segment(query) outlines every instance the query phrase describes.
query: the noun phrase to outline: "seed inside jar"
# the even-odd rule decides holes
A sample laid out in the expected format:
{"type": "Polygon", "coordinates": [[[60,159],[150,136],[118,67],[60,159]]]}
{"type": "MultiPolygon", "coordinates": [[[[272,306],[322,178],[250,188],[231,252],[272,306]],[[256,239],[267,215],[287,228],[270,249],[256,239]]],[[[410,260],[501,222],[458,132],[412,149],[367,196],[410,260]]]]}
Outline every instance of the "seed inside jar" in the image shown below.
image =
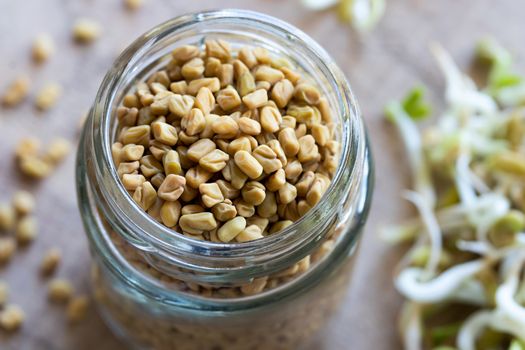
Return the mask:
{"type": "Polygon", "coordinates": [[[192,238],[223,242],[246,242],[277,234],[297,220],[321,200],[328,187],[336,169],[339,148],[327,98],[323,96],[322,90],[299,71],[295,71],[288,65],[273,64],[281,58],[271,56],[266,49],[245,47],[235,51],[230,48],[230,44],[221,40],[206,40],[204,47],[186,45],[173,49],[171,60],[165,68],[153,73],[124,97],[122,106],[117,109],[119,128],[112,152],[119,175],[125,188],[140,207],[166,226],[192,238]]]}

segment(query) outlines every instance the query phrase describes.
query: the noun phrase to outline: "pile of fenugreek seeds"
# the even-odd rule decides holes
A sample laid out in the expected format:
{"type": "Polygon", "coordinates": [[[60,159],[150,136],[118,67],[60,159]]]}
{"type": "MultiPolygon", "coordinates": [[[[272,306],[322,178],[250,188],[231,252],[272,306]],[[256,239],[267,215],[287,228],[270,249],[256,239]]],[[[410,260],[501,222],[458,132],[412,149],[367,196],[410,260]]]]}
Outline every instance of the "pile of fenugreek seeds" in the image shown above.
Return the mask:
{"type": "Polygon", "coordinates": [[[206,40],[204,52],[195,46],[187,45],[176,48],[172,53],[172,59],[165,69],[153,73],[146,82],[137,83],[134,93],[124,96],[123,104],[117,111],[119,126],[117,139],[112,148],[114,160],[123,184],[138,205],[156,219],[178,232],[196,239],[218,242],[243,242],[258,239],[286,228],[317,204],[328,187],[337,167],[339,148],[329,105],[316,86],[281,59],[274,59],[265,48],[245,48],[233,52],[224,40],[206,40]]]}

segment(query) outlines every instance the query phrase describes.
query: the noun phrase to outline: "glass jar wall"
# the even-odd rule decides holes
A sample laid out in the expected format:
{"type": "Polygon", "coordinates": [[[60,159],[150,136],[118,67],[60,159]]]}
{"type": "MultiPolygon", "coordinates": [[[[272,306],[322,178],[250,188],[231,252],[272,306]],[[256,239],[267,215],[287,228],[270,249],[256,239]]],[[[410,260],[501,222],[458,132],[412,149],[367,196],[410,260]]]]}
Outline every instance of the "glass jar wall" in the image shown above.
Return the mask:
{"type": "Polygon", "coordinates": [[[108,325],[134,349],[293,349],[306,340],[322,326],[340,303],[350,278],[351,258],[367,215],[372,190],[372,167],[364,127],[355,101],[343,74],[324,50],[309,37],[295,28],[274,18],[248,11],[224,10],[182,16],[158,26],[137,40],[120,56],[103,81],[84,129],[77,159],[77,181],[79,204],[93,258],[92,280],[95,298],[108,325]],[[116,108],[132,86],[168,64],[166,58],[175,47],[186,44],[202,46],[206,38],[219,38],[230,42],[234,50],[243,46],[263,46],[277,57],[284,57],[318,85],[332,106],[341,151],[338,169],[321,201],[299,220],[279,233],[250,242],[224,244],[197,240],[177,233],[156,221],[136,205],[121,184],[111,157],[111,146],[117,130],[116,108]]]}

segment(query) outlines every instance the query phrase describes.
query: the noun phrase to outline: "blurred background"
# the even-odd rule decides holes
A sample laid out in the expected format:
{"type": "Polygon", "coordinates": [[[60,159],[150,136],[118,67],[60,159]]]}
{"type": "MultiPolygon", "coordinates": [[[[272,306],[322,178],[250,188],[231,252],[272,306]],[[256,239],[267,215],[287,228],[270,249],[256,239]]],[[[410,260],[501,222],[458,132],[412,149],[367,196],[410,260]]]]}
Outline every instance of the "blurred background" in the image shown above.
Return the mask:
{"type": "Polygon", "coordinates": [[[39,137],[44,144],[59,136],[77,144],[79,120],[88,110],[103,76],[120,51],[139,35],[159,23],[187,12],[216,8],[241,8],[259,11],[278,17],[305,31],[328,51],[346,74],[358,101],[370,134],[376,167],[376,189],[371,215],[358,253],[351,287],[340,313],[308,349],[400,349],[395,320],[402,300],[392,287],[392,269],[402,252],[380,241],[377,234],[378,227],[408,216],[412,210],[399,197],[400,190],[410,185],[401,145],[392,127],[384,122],[383,109],[386,102],[399,97],[410,87],[419,82],[432,87],[429,92],[431,101],[440,100],[444,83],[428,51],[428,43],[435,41],[441,43],[465,70],[469,69],[475,45],[479,38],[489,34],[516,53],[520,64],[525,56],[523,11],[525,3],[513,0],[444,1],[388,0],[385,15],[372,31],[360,34],[339,20],[333,10],[314,12],[305,8],[296,0],[253,0],[191,1],[145,0],[143,6],[134,12],[126,9],[122,0],[34,0],[18,1],[0,0],[0,91],[21,74],[29,76],[31,89],[28,100],[15,108],[0,108],[0,200],[8,200],[16,189],[25,189],[35,194],[37,203],[36,214],[39,224],[38,237],[32,245],[16,254],[11,262],[0,270],[0,279],[8,281],[11,291],[10,300],[22,306],[26,314],[26,322],[20,331],[11,335],[0,332],[0,349],[80,349],[115,350],[123,348],[106,329],[92,307],[86,320],[72,327],[66,322],[63,308],[47,302],[45,281],[38,277],[38,268],[44,252],[50,247],[57,246],[63,251],[63,261],[56,275],[71,280],[76,290],[88,292],[89,255],[77,209],[74,179],[74,152],[46,179],[39,181],[30,180],[21,175],[14,163],[13,152],[21,137],[39,137]],[[71,29],[75,21],[82,16],[101,23],[102,35],[90,45],[77,45],[72,39],[71,29]],[[32,102],[37,91],[47,82],[57,82],[63,87],[63,93],[55,107],[45,112],[36,111],[32,102]],[[43,32],[49,33],[55,41],[55,53],[48,63],[36,66],[31,60],[31,46],[36,36],[43,32]]]}

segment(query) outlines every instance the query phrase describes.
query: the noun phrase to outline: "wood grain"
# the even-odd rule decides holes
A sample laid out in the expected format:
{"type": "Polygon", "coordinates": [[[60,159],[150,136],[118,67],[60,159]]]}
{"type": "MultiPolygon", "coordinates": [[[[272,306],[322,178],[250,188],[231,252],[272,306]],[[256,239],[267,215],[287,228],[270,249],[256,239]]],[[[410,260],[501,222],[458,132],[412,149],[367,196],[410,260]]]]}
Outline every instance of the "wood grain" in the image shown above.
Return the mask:
{"type": "Polygon", "coordinates": [[[0,278],[8,281],[12,291],[10,300],[21,305],[27,313],[27,321],[21,331],[12,335],[0,334],[0,348],[14,350],[62,350],[77,349],[118,350],[124,348],[109,332],[92,309],[86,322],[73,327],[66,324],[62,307],[50,305],[46,299],[45,281],[37,276],[38,264],[47,247],[58,246],[64,251],[64,262],[57,274],[72,279],[79,293],[87,293],[89,256],[76,204],[74,185],[74,155],[70,156],[49,179],[39,182],[29,181],[20,176],[12,160],[12,152],[18,140],[24,136],[38,136],[46,143],[56,136],[77,140],[77,120],[88,109],[102,77],[119,51],[136,36],[158,23],[185,12],[218,7],[245,8],[261,11],[281,18],[304,30],[329,51],[346,73],[360,104],[370,134],[375,155],[377,175],[375,197],[370,219],[357,257],[356,268],[347,298],[338,315],[323,334],[316,338],[308,350],[370,349],[387,350],[400,348],[395,325],[401,298],[393,290],[391,280],[392,268],[401,252],[385,245],[377,237],[377,228],[409,215],[410,208],[399,200],[399,191],[409,185],[403,151],[393,129],[384,123],[381,110],[388,100],[399,96],[417,81],[429,85],[432,99],[439,100],[442,93],[443,81],[426,47],[431,40],[441,42],[464,68],[468,67],[476,40],[485,35],[493,35],[523,58],[525,51],[522,40],[525,26],[522,16],[525,4],[514,0],[443,1],[389,0],[386,16],[373,32],[360,37],[336,20],[333,12],[312,13],[299,7],[298,1],[212,0],[188,1],[146,0],[144,8],[135,13],[124,10],[121,0],[101,1],[32,0],[20,1],[0,0],[0,90],[4,89],[10,80],[22,73],[29,75],[33,83],[32,95],[22,106],[11,110],[0,108],[0,200],[7,200],[18,187],[35,192],[38,199],[39,237],[31,247],[18,253],[13,261],[0,271],[0,278]],[[79,46],[72,43],[70,29],[74,20],[83,16],[94,18],[104,25],[104,36],[90,47],[79,46]],[[57,81],[64,86],[64,96],[51,112],[36,113],[31,102],[37,89],[49,81],[57,81]],[[32,40],[39,31],[49,32],[56,40],[57,51],[51,61],[42,66],[32,65],[29,53],[32,40]]]}

